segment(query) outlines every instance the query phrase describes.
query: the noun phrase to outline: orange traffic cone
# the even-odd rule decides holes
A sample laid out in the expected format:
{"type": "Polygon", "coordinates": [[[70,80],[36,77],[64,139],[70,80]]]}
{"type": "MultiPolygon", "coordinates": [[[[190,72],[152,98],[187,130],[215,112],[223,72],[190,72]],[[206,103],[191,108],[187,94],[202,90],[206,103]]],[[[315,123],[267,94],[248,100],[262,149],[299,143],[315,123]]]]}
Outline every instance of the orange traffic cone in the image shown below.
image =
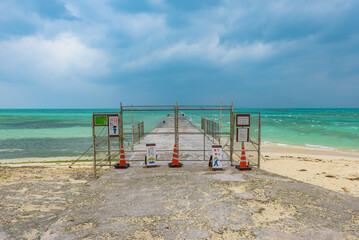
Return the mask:
{"type": "Polygon", "coordinates": [[[129,165],[131,164],[126,163],[126,161],[124,151],[123,145],[121,145],[120,154],[120,159],[119,163],[115,164],[114,167],[116,168],[120,168],[125,169],[131,166],[129,165]]]}
{"type": "Polygon", "coordinates": [[[183,164],[179,162],[178,157],[178,153],[176,144],[174,144],[173,156],[172,163],[168,163],[168,166],[172,168],[178,168],[182,167],[183,164]]]}
{"type": "Polygon", "coordinates": [[[240,163],[240,164],[236,166],[236,170],[237,169],[241,171],[246,171],[251,170],[251,167],[248,165],[247,167],[247,163],[245,153],[245,149],[243,145],[242,150],[241,158],[240,163]]]}

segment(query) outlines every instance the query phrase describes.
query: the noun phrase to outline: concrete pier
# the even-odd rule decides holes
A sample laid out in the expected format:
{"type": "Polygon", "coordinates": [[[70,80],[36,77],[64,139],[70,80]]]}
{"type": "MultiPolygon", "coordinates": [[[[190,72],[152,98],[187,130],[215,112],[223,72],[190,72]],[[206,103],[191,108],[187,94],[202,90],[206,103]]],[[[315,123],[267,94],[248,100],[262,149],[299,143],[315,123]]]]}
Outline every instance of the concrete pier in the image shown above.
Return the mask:
{"type": "MultiPolygon", "coordinates": [[[[197,128],[184,116],[180,114],[179,117],[179,128],[182,134],[179,135],[179,141],[180,149],[189,149],[195,151],[181,151],[179,155],[179,159],[186,162],[197,161],[208,161],[211,153],[210,153],[213,143],[209,137],[203,135],[201,131],[197,128]],[[206,152],[198,151],[200,149],[206,149],[206,152]],[[185,134],[187,133],[197,133],[195,134],[185,134]],[[205,140],[205,147],[204,143],[205,140]]],[[[157,153],[159,162],[158,165],[167,165],[167,162],[171,160],[175,141],[175,135],[167,133],[174,133],[174,120],[173,116],[169,116],[164,119],[164,121],[156,127],[153,131],[137,144],[134,147],[134,151],[145,151],[147,143],[155,143],[158,151],[157,153]],[[162,153],[161,150],[170,150],[162,153]]],[[[125,155],[129,161],[134,160],[144,160],[145,152],[130,152],[125,155]]],[[[229,156],[224,153],[224,160],[229,160],[229,156]]],[[[143,162],[139,163],[134,162],[133,165],[143,165],[143,162]]],[[[227,166],[230,163],[226,163],[227,166]]]]}
{"type": "MultiPolygon", "coordinates": [[[[257,169],[246,172],[241,172],[226,164],[223,171],[215,172],[209,170],[207,162],[186,164],[181,168],[172,169],[165,166],[154,168],[144,168],[140,166],[133,166],[128,169],[112,169],[93,182],[89,189],[79,197],[77,202],[63,212],[53,224],[40,237],[44,239],[202,239],[359,239],[359,199],[257,169]]],[[[174,135],[148,135],[134,149],[144,149],[144,143],[156,143],[159,148],[170,149],[174,143],[174,135]]],[[[180,144],[189,148],[197,148],[200,141],[203,145],[203,134],[197,137],[182,135],[180,139],[180,144]]],[[[166,132],[173,131],[173,123],[170,118],[153,131],[157,132],[166,132]]],[[[180,118],[181,131],[199,131],[186,118],[180,118]]],[[[202,159],[203,152],[179,153],[183,160],[202,159]]],[[[132,155],[133,159],[143,157],[140,155],[132,155]]],[[[168,156],[163,156],[159,152],[160,158],[168,159],[168,156]]]]}

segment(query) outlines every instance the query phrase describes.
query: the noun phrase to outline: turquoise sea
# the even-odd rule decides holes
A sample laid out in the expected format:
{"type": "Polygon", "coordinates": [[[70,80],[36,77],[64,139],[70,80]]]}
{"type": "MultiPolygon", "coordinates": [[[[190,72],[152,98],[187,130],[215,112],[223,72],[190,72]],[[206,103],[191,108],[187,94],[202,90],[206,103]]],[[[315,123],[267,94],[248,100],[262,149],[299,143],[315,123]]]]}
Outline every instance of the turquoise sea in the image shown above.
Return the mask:
{"type": "MultiPolygon", "coordinates": [[[[118,111],[114,109],[29,109],[25,110],[17,109],[1,109],[0,114],[0,159],[40,157],[79,156],[92,144],[91,116],[93,112],[101,112],[118,111]]],[[[359,109],[235,109],[239,111],[251,111],[260,112],[262,117],[262,143],[286,144],[313,148],[334,149],[339,149],[353,151],[359,151],[359,109]]],[[[145,131],[153,129],[166,116],[167,112],[149,112],[135,112],[134,121],[145,121],[145,131]]],[[[200,125],[200,117],[204,115],[209,118],[218,118],[218,111],[197,112],[189,111],[184,113],[198,126],[200,125]]],[[[128,111],[125,116],[125,124],[130,124],[130,114],[128,111]]],[[[223,125],[229,125],[228,118],[223,117],[223,125]]]]}

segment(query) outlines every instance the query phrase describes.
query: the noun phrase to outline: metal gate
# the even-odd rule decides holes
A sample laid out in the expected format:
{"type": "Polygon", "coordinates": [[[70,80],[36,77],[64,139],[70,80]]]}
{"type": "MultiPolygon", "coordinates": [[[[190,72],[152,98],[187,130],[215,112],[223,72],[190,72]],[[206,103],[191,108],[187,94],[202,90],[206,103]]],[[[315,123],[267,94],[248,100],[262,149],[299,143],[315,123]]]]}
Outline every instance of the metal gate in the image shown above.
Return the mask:
{"type": "Polygon", "coordinates": [[[119,112],[101,112],[93,113],[92,125],[93,135],[93,148],[94,168],[95,176],[97,173],[97,169],[103,167],[111,167],[115,161],[119,161],[120,148],[122,144],[125,148],[126,160],[133,163],[138,162],[144,162],[144,158],[146,151],[145,147],[146,143],[152,143],[156,144],[158,156],[157,161],[171,162],[174,143],[177,147],[180,161],[185,163],[188,162],[199,162],[208,161],[211,153],[212,145],[221,145],[226,158],[223,159],[233,165],[233,161],[239,161],[243,145],[248,153],[247,158],[252,166],[256,166],[260,167],[260,131],[261,125],[260,113],[256,112],[245,114],[250,114],[251,125],[247,127],[249,132],[249,137],[247,142],[236,142],[236,134],[238,127],[236,127],[236,115],[244,112],[233,111],[233,103],[229,105],[179,105],[146,106],[122,106],[122,104],[119,112]]]}

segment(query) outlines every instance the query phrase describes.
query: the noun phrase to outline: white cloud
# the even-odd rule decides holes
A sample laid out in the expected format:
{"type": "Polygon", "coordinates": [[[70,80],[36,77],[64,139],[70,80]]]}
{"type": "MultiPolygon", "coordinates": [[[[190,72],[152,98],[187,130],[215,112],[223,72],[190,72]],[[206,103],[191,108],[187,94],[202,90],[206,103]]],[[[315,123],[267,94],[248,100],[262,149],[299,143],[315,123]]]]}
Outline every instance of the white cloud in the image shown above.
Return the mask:
{"type": "Polygon", "coordinates": [[[260,42],[240,44],[233,46],[220,45],[218,38],[210,40],[204,40],[194,43],[189,43],[185,41],[177,42],[171,45],[156,49],[153,51],[143,56],[137,56],[135,59],[122,63],[121,69],[125,71],[132,71],[139,70],[154,64],[159,64],[171,60],[189,60],[208,61],[215,65],[222,65],[231,64],[241,60],[260,60],[272,56],[275,52],[274,45],[260,42]]]}
{"type": "Polygon", "coordinates": [[[75,6],[68,2],[64,4],[65,7],[68,12],[73,16],[79,18],[80,16],[79,11],[75,6]]]}
{"type": "MultiPolygon", "coordinates": [[[[170,1],[158,0],[147,0],[148,4],[121,8],[121,3],[105,0],[61,0],[69,13],[78,19],[60,18],[45,18],[36,12],[36,8],[26,8],[18,3],[0,2],[0,18],[8,28],[23,23],[30,28],[24,30],[21,38],[21,27],[14,35],[12,31],[4,32],[0,41],[0,86],[14,92],[20,83],[27,82],[36,87],[46,85],[44,88],[56,91],[58,86],[67,93],[66,88],[70,90],[83,88],[92,93],[106,85],[108,93],[115,89],[131,88],[140,81],[149,81],[155,77],[167,79],[169,71],[178,71],[178,78],[189,75],[191,79],[196,79],[195,75],[186,72],[187,66],[191,65],[190,70],[199,71],[217,77],[229,73],[228,78],[240,78],[244,81],[252,79],[268,79],[272,81],[295,81],[292,79],[306,79],[314,72],[326,73],[326,75],[313,75],[313,79],[344,79],[348,74],[347,80],[357,68],[357,39],[352,40],[345,38],[345,34],[352,37],[357,30],[355,18],[346,16],[354,13],[358,6],[353,0],[344,1],[335,0],[302,1],[280,0],[275,2],[266,0],[248,1],[222,0],[219,4],[209,4],[202,8],[192,9],[190,4],[185,8],[175,8],[170,1]],[[347,58],[352,55],[355,57],[354,61],[347,58]],[[185,66],[183,74],[181,64],[185,66]]],[[[301,83],[306,81],[296,80],[301,83]]]]}
{"type": "Polygon", "coordinates": [[[0,68],[3,73],[7,73],[7,75],[21,77],[23,82],[26,79],[37,82],[48,83],[53,83],[58,81],[60,84],[70,80],[74,80],[89,77],[105,75],[108,71],[107,65],[108,61],[108,57],[99,50],[86,46],[74,35],[70,33],[62,33],[51,39],[47,39],[40,35],[20,38],[20,39],[0,41],[0,54],[1,64],[0,68]]]}
{"type": "Polygon", "coordinates": [[[116,29],[123,32],[129,36],[130,36],[139,40],[139,38],[146,38],[152,35],[157,35],[158,33],[162,33],[167,30],[165,16],[156,14],[138,13],[140,14],[117,14],[113,16],[113,20],[115,24],[114,24],[116,29]]]}

